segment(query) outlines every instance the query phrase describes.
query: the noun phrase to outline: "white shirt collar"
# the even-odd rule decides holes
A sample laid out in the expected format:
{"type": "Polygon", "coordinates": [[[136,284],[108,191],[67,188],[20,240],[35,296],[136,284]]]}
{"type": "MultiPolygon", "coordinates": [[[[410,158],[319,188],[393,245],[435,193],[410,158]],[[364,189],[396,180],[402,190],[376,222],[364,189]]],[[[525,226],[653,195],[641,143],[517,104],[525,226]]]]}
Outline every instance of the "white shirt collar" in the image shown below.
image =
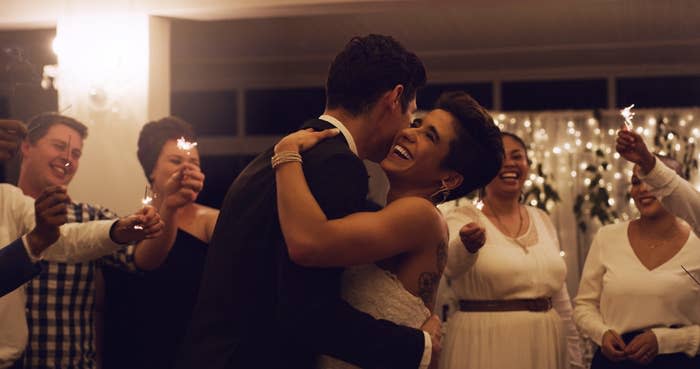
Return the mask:
{"type": "Polygon", "coordinates": [[[358,154],[356,145],[354,140],[352,136],[343,123],[336,118],[330,115],[324,114],[319,117],[319,119],[323,120],[329,123],[340,130],[340,132],[345,138],[351,151],[357,156],[358,154]]]}

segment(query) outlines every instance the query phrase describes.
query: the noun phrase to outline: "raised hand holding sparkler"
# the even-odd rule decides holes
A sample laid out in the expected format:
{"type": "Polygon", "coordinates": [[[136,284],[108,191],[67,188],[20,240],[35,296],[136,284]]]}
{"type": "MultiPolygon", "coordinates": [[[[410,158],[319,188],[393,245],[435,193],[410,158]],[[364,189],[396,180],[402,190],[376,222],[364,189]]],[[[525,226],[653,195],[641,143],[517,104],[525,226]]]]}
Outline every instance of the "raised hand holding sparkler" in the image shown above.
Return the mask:
{"type": "Polygon", "coordinates": [[[621,110],[620,113],[623,116],[626,129],[631,131],[633,128],[632,120],[635,114],[635,113],[631,111],[635,104],[631,104],[631,105],[621,110]]]}
{"type": "Polygon", "coordinates": [[[631,110],[634,105],[634,103],[621,111],[621,115],[625,118],[625,123],[618,132],[618,136],[616,140],[616,151],[624,158],[640,166],[643,174],[648,173],[653,167],[655,163],[655,159],[647,147],[642,136],[633,130],[631,121],[634,114],[631,110]]]}
{"type": "MultiPolygon", "coordinates": [[[[152,191],[151,187],[147,184],[145,187],[143,199],[141,201],[144,207],[149,206],[150,206],[155,196],[155,195],[152,191]]],[[[138,224],[134,225],[134,229],[138,230],[142,230],[144,229],[142,225],[138,224]]]]}

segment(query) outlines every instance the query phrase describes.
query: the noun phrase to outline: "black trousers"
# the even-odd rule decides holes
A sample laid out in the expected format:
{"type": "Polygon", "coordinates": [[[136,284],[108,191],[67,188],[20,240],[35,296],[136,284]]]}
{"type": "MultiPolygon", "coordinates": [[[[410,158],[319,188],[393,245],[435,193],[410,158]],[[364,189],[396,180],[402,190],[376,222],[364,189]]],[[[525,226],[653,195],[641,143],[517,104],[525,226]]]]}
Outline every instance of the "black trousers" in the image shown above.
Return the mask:
{"type": "MultiPolygon", "coordinates": [[[[700,357],[696,356],[691,358],[683,353],[678,353],[657,355],[652,362],[647,365],[641,365],[630,360],[618,362],[613,362],[609,360],[602,353],[599,347],[594,355],[591,365],[591,369],[680,369],[696,369],[700,368],[700,357]]],[[[622,335],[622,338],[627,345],[635,337],[644,331],[636,331],[628,333],[622,335]]]]}

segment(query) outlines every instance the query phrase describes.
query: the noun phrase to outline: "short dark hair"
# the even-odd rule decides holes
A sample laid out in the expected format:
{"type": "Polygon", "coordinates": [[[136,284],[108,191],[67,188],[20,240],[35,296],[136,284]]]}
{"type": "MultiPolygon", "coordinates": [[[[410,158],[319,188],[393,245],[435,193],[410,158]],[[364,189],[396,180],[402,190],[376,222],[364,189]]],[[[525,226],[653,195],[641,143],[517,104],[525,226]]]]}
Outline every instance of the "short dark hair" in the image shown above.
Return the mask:
{"type": "Polygon", "coordinates": [[[450,144],[449,152],[443,163],[444,167],[456,171],[461,174],[464,178],[460,186],[452,190],[446,200],[450,200],[464,196],[475,190],[488,184],[500,171],[504,156],[502,139],[500,131],[487,111],[467,93],[460,91],[444,92],[438,99],[435,105],[435,109],[442,109],[453,115],[456,121],[455,127],[456,137],[450,144]]]}
{"type": "Polygon", "coordinates": [[[408,104],[415,98],[417,89],[424,86],[427,78],[423,64],[415,54],[406,50],[399,42],[389,36],[372,34],[362,37],[353,37],[335,58],[330,66],[326,86],[326,108],[342,108],[356,116],[370,110],[381,95],[391,90],[397,85],[403,85],[404,90],[400,98],[403,113],[408,108],[408,104]]]}
{"type": "Polygon", "coordinates": [[[169,140],[175,140],[183,137],[189,141],[195,141],[196,137],[191,124],[177,117],[169,116],[156,121],[151,121],[145,124],[142,128],[139,135],[137,156],[140,163],[146,176],[150,183],[150,176],[154,168],[164,144],[169,140]]]}
{"type": "Polygon", "coordinates": [[[27,127],[27,134],[26,138],[31,144],[35,144],[40,139],[46,135],[50,127],[57,124],[63,124],[77,131],[83,140],[87,138],[88,132],[88,128],[84,124],[73,118],[69,117],[53,112],[45,112],[37,115],[29,119],[27,127]]]}
{"type": "Polygon", "coordinates": [[[528,146],[524,141],[524,140],[512,132],[502,131],[501,134],[502,134],[502,138],[507,137],[509,137],[514,140],[523,148],[527,162],[528,166],[532,165],[532,161],[529,157],[528,150],[528,146]]]}

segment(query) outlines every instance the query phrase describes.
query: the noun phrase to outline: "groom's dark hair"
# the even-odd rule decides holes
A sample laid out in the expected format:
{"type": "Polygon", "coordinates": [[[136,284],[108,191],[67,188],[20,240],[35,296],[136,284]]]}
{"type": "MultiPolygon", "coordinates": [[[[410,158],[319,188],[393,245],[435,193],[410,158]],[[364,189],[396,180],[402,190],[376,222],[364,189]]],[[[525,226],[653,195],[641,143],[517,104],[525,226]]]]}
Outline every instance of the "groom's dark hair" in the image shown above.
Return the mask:
{"type": "Polygon", "coordinates": [[[466,93],[461,91],[444,92],[436,102],[435,109],[441,109],[450,113],[456,120],[455,124],[456,138],[450,144],[449,152],[442,163],[444,167],[458,172],[464,177],[460,186],[452,190],[446,200],[458,198],[486,185],[497,175],[500,170],[504,156],[503,145],[500,131],[487,111],[479,103],[466,93]]]}
{"type": "Polygon", "coordinates": [[[366,36],[352,38],[335,58],[330,66],[326,86],[326,108],[342,108],[356,116],[370,110],[381,95],[391,90],[397,85],[403,85],[404,89],[400,99],[403,113],[407,110],[409,103],[415,98],[416,90],[426,84],[426,73],[423,64],[415,54],[406,50],[399,42],[389,36],[371,34],[366,36]]]}

